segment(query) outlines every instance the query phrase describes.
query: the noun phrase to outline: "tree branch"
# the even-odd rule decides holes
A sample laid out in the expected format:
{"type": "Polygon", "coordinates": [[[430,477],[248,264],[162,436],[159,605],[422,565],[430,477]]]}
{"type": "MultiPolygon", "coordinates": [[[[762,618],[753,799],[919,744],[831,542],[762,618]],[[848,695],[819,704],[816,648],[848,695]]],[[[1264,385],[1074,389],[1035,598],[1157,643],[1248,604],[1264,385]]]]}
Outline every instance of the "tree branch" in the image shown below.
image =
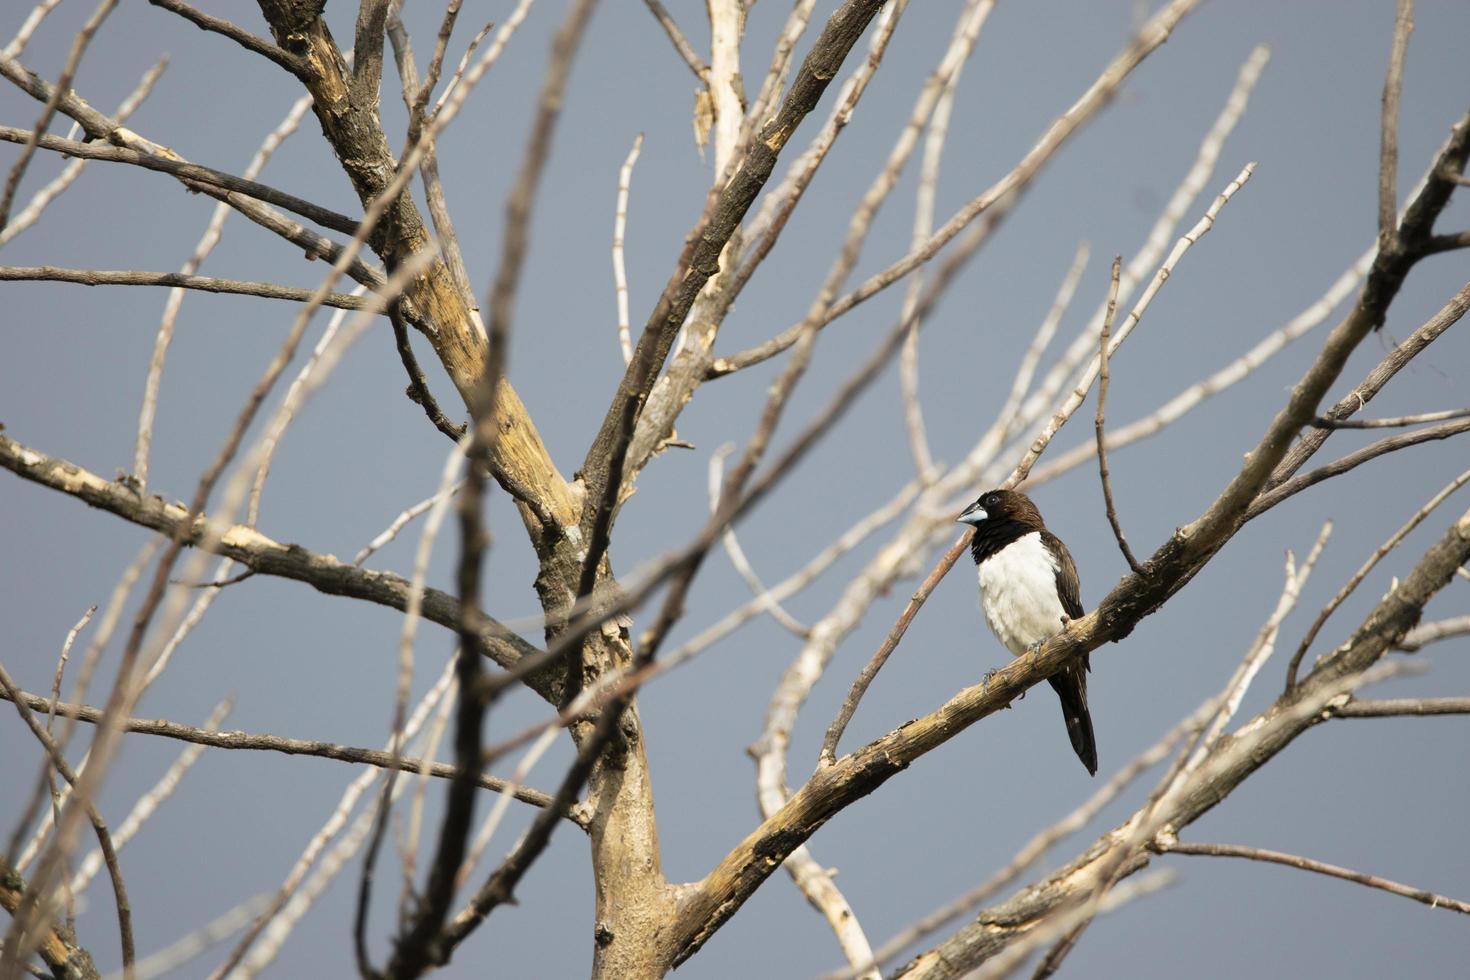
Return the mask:
{"type": "Polygon", "coordinates": [[[1166,839],[1158,843],[1156,853],[1238,858],[1277,864],[1337,878],[1405,897],[1434,908],[1441,908],[1463,914],[1470,914],[1470,903],[1464,902],[1390,880],[1299,856],[1255,847],[1209,843],[1195,844],[1166,839]]]}
{"type": "MultiPolygon", "coordinates": [[[[0,281],[50,281],[86,285],[155,286],[190,289],[214,293],[243,295],[305,303],[316,290],[261,282],[255,282],[185,274],[136,271],[111,271],[64,268],[51,266],[31,267],[0,266],[0,281]]],[[[348,294],[330,293],[322,301],[321,305],[348,310],[363,310],[371,305],[369,300],[348,294]]]]}
{"type": "Polygon", "coordinates": [[[1336,429],[1361,429],[1403,427],[1470,416],[1470,409],[1454,409],[1442,411],[1379,419],[1350,419],[1332,420],[1320,417],[1313,420],[1312,425],[1317,428],[1336,429]]]}
{"type": "Polygon", "coordinates": [[[1111,283],[1099,341],[1099,364],[1098,391],[1095,420],[1095,439],[1099,470],[1107,517],[1119,547],[1130,569],[1136,574],[1142,574],[1143,570],[1126,541],[1115,507],[1107,463],[1105,439],[1105,406],[1109,382],[1108,353],[1108,343],[1115,311],[1120,277],[1121,255],[1114,260],[1111,270],[1111,283]]]}
{"type": "MultiPolygon", "coordinates": [[[[14,704],[23,721],[42,745],[50,765],[78,795],[97,838],[113,889],[120,937],[122,965],[125,980],[134,980],[135,951],[131,908],[110,831],[92,799],[81,797],[78,775],[66,759],[57,743],[36,718],[30,705],[20,698],[20,691],[4,667],[0,665],[0,693],[14,704]]],[[[29,933],[39,919],[50,920],[49,908],[56,897],[49,893],[37,894],[34,881],[12,913],[13,921],[7,933],[4,948],[0,950],[0,965],[10,966],[24,961],[26,949],[34,949],[47,940],[42,936],[39,943],[29,933]]]]}
{"type": "MultiPolygon", "coordinates": [[[[1470,614],[1416,626],[1399,641],[1397,649],[1409,652],[1416,652],[1424,646],[1445,639],[1470,634],[1470,614]]],[[[1459,574],[1465,574],[1463,567],[1459,574]]]]}
{"type": "Polygon", "coordinates": [[[709,67],[698,55],[689,41],[660,0],[645,0],[647,7],[668,36],[675,49],[697,78],[703,82],[707,80],[709,67]]]}
{"type": "MultiPolygon", "coordinates": [[[[349,235],[355,234],[360,223],[356,220],[267,185],[211,168],[155,154],[98,142],[81,142],[44,134],[36,142],[39,147],[76,158],[124,163],[171,175],[180,179],[239,193],[276,205],[332,230],[349,235]]],[[[8,127],[0,127],[0,140],[23,144],[30,136],[29,131],[8,127]]]]}
{"type": "MultiPolygon", "coordinates": [[[[362,569],[293,544],[281,544],[252,528],[236,524],[220,531],[215,551],[261,574],[298,580],[324,593],[355,598],[401,610],[406,609],[410,583],[396,574],[362,569]]],[[[156,495],[140,497],[123,483],[110,482],[67,461],[42,454],[0,435],[0,466],[21,477],[76,498],[88,504],[165,535],[177,534],[187,512],[181,505],[169,504],[156,495]]],[[[538,650],[493,618],[485,617],[480,627],[489,656],[507,669],[538,650]]],[[[459,603],[447,593],[431,588],[424,590],[423,617],[451,629],[459,627],[459,603]]],[[[559,700],[560,680],[549,675],[532,675],[527,683],[553,703],[559,700]]],[[[201,514],[184,536],[185,545],[197,545],[204,538],[209,519],[201,514]]]]}
{"type": "Polygon", "coordinates": [[[1470,470],[1466,470],[1427,502],[1416,512],[1368,558],[1322,609],[1306,632],[1289,662],[1286,675],[1286,687],[1288,691],[1295,686],[1299,665],[1322,627],[1335,610],[1341,605],[1385,555],[1396,547],[1432,513],[1434,509],[1470,479],[1470,470]]]}
{"type": "Polygon", "coordinates": [[[1439,697],[1437,698],[1363,699],[1355,698],[1333,710],[1334,717],[1345,718],[1422,717],[1445,715],[1460,715],[1470,713],[1470,697],[1439,697]]]}
{"type": "Polygon", "coordinates": [[[705,282],[718,271],[720,254],[774,169],[778,156],[800,123],[813,110],[854,44],[883,4],[881,0],[846,0],[832,16],[803,63],[779,112],[751,143],[730,179],[710,198],[640,336],[631,360],[581,468],[589,505],[583,512],[584,534],[590,534],[598,515],[615,508],[621,487],[612,480],[615,470],[620,476],[637,420],[677,333],[705,282]]]}
{"type": "Polygon", "coordinates": [[[217,33],[230,39],[246,49],[267,58],[299,78],[309,73],[310,67],[306,60],[269,42],[226,20],[209,15],[179,0],[149,0],[153,5],[177,14],[206,32],[217,33]]]}
{"type": "Polygon", "coordinates": [[[0,198],[0,231],[4,230],[8,224],[13,201],[21,180],[38,144],[55,115],[62,94],[68,91],[79,65],[95,33],[117,4],[117,0],[101,0],[93,13],[74,36],[72,44],[58,80],[45,104],[41,114],[31,130],[20,130],[21,138],[14,141],[22,143],[22,150],[8,172],[0,198]]]}
{"type": "Polygon", "coordinates": [[[1381,252],[1392,248],[1398,225],[1397,194],[1398,125],[1403,70],[1408,38],[1413,29],[1413,0],[1398,0],[1389,66],[1386,73],[1382,96],[1379,193],[1378,206],[1379,244],[1381,252]]]}
{"type": "MultiPolygon", "coordinates": [[[[41,938],[37,948],[37,953],[57,980],[100,980],[101,975],[93,963],[90,953],[77,944],[73,930],[54,923],[41,938]]],[[[22,899],[29,887],[25,879],[0,856],[0,906],[12,915],[19,911],[22,899]]]]}
{"type": "MultiPolygon", "coordinates": [[[[1118,56],[1071,107],[1053,122],[1030,152],[1006,176],[962,207],[919,248],[914,250],[833,302],[825,315],[823,325],[830,323],[928,261],[980,216],[1028,184],[1083,123],[1109,102],[1132,71],[1167,39],[1183,17],[1197,5],[1198,0],[1174,0],[1153,17],[1125,51],[1118,56]]],[[[799,324],[756,347],[715,361],[708,370],[709,379],[729,374],[778,355],[797,341],[799,324]]]]}
{"type": "MultiPolygon", "coordinates": [[[[399,755],[395,760],[391,752],[342,745],[334,742],[304,740],[269,734],[203,728],[161,719],[154,720],[129,717],[120,722],[123,732],[162,737],[218,749],[277,752],[288,755],[308,756],[386,769],[392,767],[443,779],[454,778],[460,770],[452,765],[399,755]]],[[[94,725],[102,719],[102,710],[93,706],[54,701],[50,698],[17,690],[19,701],[35,711],[50,711],[54,707],[55,714],[94,725]]],[[[515,799],[539,808],[547,807],[552,798],[544,792],[517,786],[512,793],[515,799]]],[[[479,788],[499,793],[511,785],[509,781],[482,774],[476,778],[479,788]]],[[[575,813],[566,815],[573,823],[584,824],[575,813]]],[[[11,701],[10,692],[0,692],[0,697],[11,701]]]]}
{"type": "Polygon", "coordinates": [[[1379,440],[1309,472],[1295,476],[1260,494],[1247,511],[1246,520],[1251,520],[1290,497],[1319,483],[1350,471],[1360,465],[1380,456],[1427,442],[1441,440],[1470,431],[1470,420],[1458,420],[1379,440]]]}

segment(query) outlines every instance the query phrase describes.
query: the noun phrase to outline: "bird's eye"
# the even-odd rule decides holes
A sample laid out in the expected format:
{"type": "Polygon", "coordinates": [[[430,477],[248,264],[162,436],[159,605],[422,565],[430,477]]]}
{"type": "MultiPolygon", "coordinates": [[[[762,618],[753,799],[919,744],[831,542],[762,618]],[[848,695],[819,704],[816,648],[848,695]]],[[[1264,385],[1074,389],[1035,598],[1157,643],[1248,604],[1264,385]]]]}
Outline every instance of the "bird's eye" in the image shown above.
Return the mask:
{"type": "Polygon", "coordinates": [[[988,509],[995,507],[998,503],[998,494],[993,492],[985,495],[983,499],[982,504],[988,509]]]}

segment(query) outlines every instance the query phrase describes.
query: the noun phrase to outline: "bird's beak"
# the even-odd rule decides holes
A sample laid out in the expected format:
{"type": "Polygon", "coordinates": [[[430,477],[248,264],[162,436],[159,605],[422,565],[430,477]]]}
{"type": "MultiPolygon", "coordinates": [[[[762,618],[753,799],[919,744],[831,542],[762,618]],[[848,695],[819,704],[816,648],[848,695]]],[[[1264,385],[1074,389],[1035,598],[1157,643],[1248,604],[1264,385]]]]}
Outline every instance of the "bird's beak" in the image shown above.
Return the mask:
{"type": "Polygon", "coordinates": [[[978,501],[960,514],[956,522],[977,526],[989,517],[986,511],[978,501]]]}

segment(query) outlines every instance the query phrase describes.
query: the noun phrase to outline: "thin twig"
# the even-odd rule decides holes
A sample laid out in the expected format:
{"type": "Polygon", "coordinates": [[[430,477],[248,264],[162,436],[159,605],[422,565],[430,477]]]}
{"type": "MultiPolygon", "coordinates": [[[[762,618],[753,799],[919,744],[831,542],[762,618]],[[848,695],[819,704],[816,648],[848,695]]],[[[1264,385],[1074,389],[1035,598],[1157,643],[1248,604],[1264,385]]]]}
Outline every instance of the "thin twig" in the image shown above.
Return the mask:
{"type": "MultiPolygon", "coordinates": [[[[277,451],[288,427],[295,417],[295,407],[303,403],[302,392],[321,384],[318,373],[324,369],[328,360],[340,357],[338,337],[347,318],[345,310],[336,310],[330,318],[306,362],[292,380],[282,400],[282,407],[257,446],[244,523],[251,527],[258,526],[264,490],[277,451]]],[[[235,579],[238,581],[251,576],[249,571],[235,579]]],[[[354,291],[354,295],[360,294],[363,289],[359,286],[354,291]]],[[[349,345],[353,339],[349,336],[346,341],[349,345]]]]}
{"type": "MultiPolygon", "coordinates": [[[[429,122],[426,112],[427,103],[442,71],[443,58],[461,6],[461,0],[452,0],[447,4],[426,78],[419,82],[410,39],[400,17],[403,0],[395,0],[389,7],[386,26],[402,84],[402,96],[410,120],[405,142],[409,146],[417,145],[424,137],[424,131],[429,122]]],[[[438,169],[437,151],[432,138],[426,144],[419,172],[431,218],[446,268],[468,307],[474,309],[474,289],[470,282],[438,169]]],[[[471,51],[478,43],[477,37],[471,45],[471,51]]],[[[491,28],[487,25],[481,35],[491,28]]]]}
{"type": "Polygon", "coordinates": [[[61,0],[40,0],[32,9],[17,31],[15,35],[0,54],[8,58],[19,58],[35,32],[47,15],[58,6],[61,0]]]}
{"type": "MultiPolygon", "coordinates": [[[[1371,266],[1376,249],[1370,248],[1336,279],[1324,294],[1283,325],[1266,336],[1243,355],[1182,391],[1148,415],[1111,432],[1107,435],[1107,447],[1115,450],[1159,433],[1202,403],[1246,379],[1281,350],[1322,323],[1333,310],[1355,290],[1371,266]]],[[[1094,443],[1083,443],[1033,470],[1029,478],[1033,486],[1053,479],[1083,462],[1097,451],[1094,443]]]]}
{"type": "Polygon", "coordinates": [[[1458,420],[1379,440],[1309,472],[1297,475],[1255,498],[1247,512],[1247,519],[1253,519],[1291,496],[1319,483],[1350,471],[1360,465],[1384,455],[1428,442],[1441,440],[1470,431],[1470,420],[1458,420]]]}
{"type": "Polygon", "coordinates": [[[1298,670],[1303,658],[1323,626],[1332,614],[1351,594],[1380,560],[1396,547],[1433,512],[1435,508],[1454,492],[1470,480],[1470,469],[1458,476],[1442,489],[1415,513],[1368,558],[1322,609],[1305,634],[1288,665],[1285,689],[1288,693],[1296,686],[1298,670]]]}
{"type": "Polygon", "coordinates": [[[1334,429],[1359,429],[1403,427],[1470,416],[1470,409],[1454,409],[1442,411],[1378,419],[1346,419],[1334,420],[1323,417],[1319,417],[1313,420],[1312,425],[1317,428],[1334,429]]]}
{"type": "MultiPolygon", "coordinates": [[[[315,290],[268,283],[164,272],[119,271],[67,268],[48,266],[31,267],[3,266],[0,270],[0,281],[51,281],[93,286],[151,286],[190,289],[214,293],[243,295],[294,302],[305,302],[315,290]]],[[[368,300],[343,293],[330,293],[322,301],[323,306],[357,311],[368,307],[368,300]]]]}
{"type": "MultiPolygon", "coordinates": [[[[618,334],[625,366],[632,360],[632,347],[628,298],[628,287],[624,253],[624,244],[630,188],[632,173],[640,152],[644,136],[640,132],[636,137],[619,173],[615,213],[615,223],[612,249],[617,315],[618,334]]],[[[651,5],[658,0],[649,0],[651,5]]]]}
{"type": "MultiPolygon", "coordinates": [[[[35,193],[25,207],[11,218],[9,222],[0,233],[0,248],[35,224],[48,206],[71,186],[81,174],[89,161],[83,159],[73,159],[59,175],[35,193]]],[[[168,58],[164,55],[143,75],[134,91],[120,103],[114,116],[120,123],[126,121],[147,98],[168,64],[168,58]]]]}
{"type": "MultiPolygon", "coordinates": [[[[164,801],[171,796],[184,776],[204,751],[203,744],[193,744],[185,749],[153,787],[136,801],[133,808],[113,833],[113,845],[120,853],[164,801]]],[[[104,864],[104,856],[100,850],[94,850],[82,861],[68,886],[73,894],[81,895],[104,864]]],[[[202,730],[206,732],[215,732],[232,706],[231,700],[227,699],[216,706],[206,720],[202,730]]]]}
{"type": "Polygon", "coordinates": [[[517,178],[507,198],[505,225],[501,243],[501,258],[489,299],[491,337],[508,335],[521,273],[529,243],[531,211],[550,151],[572,64],[597,0],[575,0],[553,39],[551,61],[542,84],[535,117],[517,178]]]}
{"type": "Polygon", "coordinates": [[[1008,975],[1020,966],[1033,952],[1083,926],[1097,915],[1106,914],[1134,900],[1169,886],[1176,880],[1169,872],[1154,872],[1126,885],[1111,890],[1096,903],[1086,903],[1051,917],[1047,922],[1031,930],[968,976],[967,980],[997,980],[1008,975]]]}
{"type": "MultiPolygon", "coordinates": [[[[832,302],[823,322],[830,323],[928,261],[982,214],[1010,198],[1027,185],[1082,124],[1108,102],[1137,65],[1166,40],[1179,21],[1198,4],[1198,0],[1174,0],[1152,19],[1124,53],[1120,54],[1078,100],[1052,124],[1034,147],[1011,172],[960,209],[918,249],[914,250],[832,302]]],[[[795,326],[760,345],[715,362],[710,369],[711,378],[732,373],[775,356],[795,343],[798,331],[795,326]]]]}
{"type": "MultiPolygon", "coordinates": [[[[119,577],[105,606],[92,640],[84,652],[72,686],[74,698],[84,697],[103,651],[111,639],[127,602],[146,565],[156,552],[159,545],[157,537],[150,537],[119,577]]],[[[23,817],[17,824],[7,854],[17,869],[24,871],[34,859],[47,839],[54,824],[49,821],[43,822],[16,858],[16,850],[20,836],[39,811],[46,788],[45,780],[38,780],[34,796],[23,817]]],[[[68,719],[55,742],[64,753],[76,723],[68,719]]],[[[64,802],[69,786],[58,803],[64,802]]],[[[85,758],[78,768],[85,768],[85,758]]]]}
{"type": "MultiPolygon", "coordinates": [[[[963,69],[961,65],[956,67],[945,82],[929,124],[920,167],[910,248],[918,248],[932,232],[939,171],[959,80],[963,69]]],[[[934,464],[924,425],[919,380],[919,324],[915,321],[906,337],[900,356],[900,384],[903,401],[903,413],[910,449],[919,478],[926,483],[934,478],[934,464]]],[[[920,270],[910,277],[905,293],[903,315],[906,319],[921,296],[923,278],[920,270]]]]}
{"type": "MultiPolygon", "coordinates": [[[[184,965],[202,954],[211,946],[223,940],[246,926],[268,906],[268,896],[261,895],[234,908],[158,951],[140,959],[136,965],[136,980],[147,980],[172,974],[184,965]]],[[[116,980],[116,975],[109,975],[105,980],[116,980]]]]}
{"type": "MultiPolygon", "coordinates": [[[[146,490],[153,428],[166,360],[184,297],[184,289],[176,286],[169,293],[155,338],[145,380],[134,452],[133,476],[138,482],[140,492],[146,490]]],[[[299,128],[300,122],[311,105],[310,96],[297,99],[276,127],[263,140],[241,175],[249,180],[257,177],[276,150],[299,128]]],[[[232,210],[230,202],[220,201],[215,205],[205,229],[180,271],[181,275],[192,276],[217,245],[223,232],[224,224],[232,210]]]]}
{"type": "Polygon", "coordinates": [[[1441,908],[1463,914],[1470,914],[1470,902],[1465,902],[1375,876],[1295,855],[1258,848],[1223,844],[1193,844],[1176,841],[1164,841],[1158,847],[1159,853],[1220,857],[1232,857],[1272,863],[1334,877],[1408,898],[1434,908],[1441,908]]]}
{"type": "MultiPolygon", "coordinates": [[[[82,795],[81,779],[64,757],[57,743],[40,723],[6,669],[0,664],[0,686],[6,699],[13,703],[24,722],[42,746],[55,769],[73,789],[73,798],[82,798],[86,815],[94,830],[113,888],[120,938],[123,972],[126,980],[132,980],[135,955],[131,908],[109,829],[91,799],[82,795]]],[[[33,878],[27,893],[31,910],[28,916],[25,901],[13,914],[14,918],[4,948],[0,950],[0,973],[24,960],[28,951],[34,948],[37,937],[30,936],[25,928],[38,918],[43,921],[51,917],[45,911],[49,898],[36,890],[46,887],[33,878]]],[[[47,708],[52,702],[37,698],[47,708]]]]}
{"type": "MultiPolygon", "coordinates": [[[[305,582],[322,592],[356,598],[402,610],[406,609],[409,581],[391,573],[363,569],[296,545],[286,545],[242,524],[226,528],[214,550],[255,571],[305,582]]],[[[128,486],[103,479],[76,464],[23,447],[0,433],[0,467],[168,536],[185,527],[186,508],[165,503],[161,497],[138,497],[128,486]]],[[[498,621],[483,616],[480,623],[488,653],[503,666],[516,663],[537,650],[498,621]]],[[[453,629],[459,621],[458,605],[451,595],[429,587],[424,594],[424,618],[453,629]]],[[[188,544],[201,545],[205,520],[200,517],[186,533],[188,544]]]]}
{"type": "MultiPolygon", "coordinates": [[[[357,220],[273,187],[219,170],[153,153],[102,143],[82,142],[44,134],[35,141],[35,146],[76,158],[124,163],[226,191],[239,193],[293,212],[326,228],[346,234],[353,234],[360,224],[357,220]]],[[[0,141],[23,143],[32,135],[30,131],[9,127],[0,127],[0,141]]]]}
{"type": "MultiPolygon", "coordinates": [[[[1365,408],[1366,404],[1405,366],[1453,325],[1459,321],[1470,308],[1470,281],[1445,303],[1446,304],[1385,356],[1362,380],[1326,412],[1313,412],[1313,418],[1322,418],[1334,423],[1348,418],[1365,408]]],[[[1290,480],[1299,468],[1314,455],[1331,434],[1331,430],[1318,427],[1302,431],[1264,485],[1262,497],[1268,497],[1290,480]]],[[[1463,134],[1470,145],[1470,116],[1466,117],[1463,134]]],[[[1259,500],[1252,506],[1252,513],[1261,504],[1259,500]]],[[[1382,261],[1375,256],[1374,268],[1382,261]]]]}
{"type": "Polygon", "coordinates": [[[242,47],[265,57],[298,77],[302,76],[310,70],[308,63],[302,58],[275,45],[226,20],[205,13],[179,0],[148,0],[154,5],[179,15],[204,31],[217,33],[234,41],[242,47]]]}
{"type": "Polygon", "coordinates": [[[689,41],[660,0],[645,0],[647,7],[663,29],[681,58],[701,82],[708,79],[709,67],[698,55],[689,41]]]}
{"type": "MultiPolygon", "coordinates": [[[[765,611],[764,597],[756,597],[736,609],[646,669],[605,674],[577,700],[548,721],[531,726],[514,736],[485,749],[485,757],[491,761],[530,741],[548,730],[569,725],[600,699],[617,695],[636,688],[697,656],[765,611]]],[[[844,534],[821,551],[799,570],[769,590],[769,597],[782,602],[807,587],[838,560],[884,524],[892,520],[912,502],[919,489],[917,482],[911,482],[888,502],[852,525],[844,534]]]]}
{"type": "MultiPolygon", "coordinates": [[[[413,906],[417,896],[416,885],[419,847],[422,834],[424,808],[426,804],[430,780],[427,773],[420,772],[417,779],[406,828],[400,824],[400,871],[401,883],[398,913],[399,928],[406,928],[411,921],[413,906]]],[[[435,712],[420,755],[426,758],[436,757],[455,707],[455,698],[448,697],[443,699],[435,712]]]]}
{"type": "Polygon", "coordinates": [[[1136,574],[1143,574],[1143,570],[1126,541],[1116,510],[1112,492],[1106,453],[1105,436],[1105,406],[1110,377],[1109,368],[1108,343],[1116,307],[1120,278],[1121,256],[1116,256],[1112,265],[1110,285],[1107,305],[1099,340],[1099,366],[1098,389],[1095,422],[1095,441],[1106,514],[1120,549],[1131,570],[1136,574]]]}
{"type": "MultiPolygon", "coordinates": [[[[1470,614],[1420,625],[1415,627],[1397,642],[1397,649],[1415,653],[1424,646],[1445,639],[1470,634],[1470,614]]],[[[1463,566],[1459,571],[1465,573],[1463,566]]]]}
{"type": "Polygon", "coordinates": [[[1378,198],[1379,249],[1385,252],[1396,245],[1399,220],[1397,200],[1398,127],[1403,68],[1409,35],[1413,29],[1413,0],[1398,0],[1389,64],[1385,77],[1382,96],[1380,162],[1378,198]]]}
{"type": "MultiPolygon", "coordinates": [[[[398,675],[391,723],[390,748],[395,764],[390,765],[377,806],[375,821],[360,880],[354,935],[360,971],[366,976],[376,973],[369,966],[366,948],[366,927],[375,863],[387,824],[390,804],[394,798],[399,768],[395,760],[401,755],[413,673],[414,643],[421,610],[425,579],[434,544],[451,500],[450,487],[455,484],[475,437],[464,436],[446,457],[430,514],[424,525],[416,552],[407,606],[400,630],[398,675]]],[[[473,691],[472,680],[477,678],[479,650],[462,648],[455,653],[456,676],[460,691],[473,691]],[[465,659],[475,659],[475,665],[464,665],[465,659]]],[[[452,786],[461,794],[467,784],[472,784],[468,771],[467,760],[457,747],[457,773],[452,786]]],[[[476,600],[472,596],[461,594],[462,623],[470,617],[467,611],[476,600]]],[[[483,488],[483,476],[464,482],[476,490],[483,488]]],[[[467,709],[462,702],[460,708],[461,718],[467,709]]],[[[473,775],[481,775],[477,766],[473,775]]]]}
{"type": "MultiPolygon", "coordinates": [[[[722,543],[732,563],[763,609],[780,625],[797,636],[806,637],[810,630],[784,609],[753,568],[741,546],[733,528],[727,527],[722,536],[722,543]]],[[[707,470],[707,489],[710,513],[716,512],[719,507],[724,472],[723,461],[734,449],[733,444],[726,444],[711,455],[707,470]]]]}
{"type": "Polygon", "coordinates": [[[778,116],[761,130],[762,139],[752,141],[744,157],[732,157],[733,176],[716,191],[712,191],[671,276],[660,294],[637,342],[633,359],[623,376],[581,467],[586,493],[583,515],[583,533],[589,540],[589,557],[594,557],[600,541],[594,527],[609,524],[619,496],[629,445],[644,403],[693,304],[710,278],[719,271],[719,259],[757,194],[770,177],[780,153],[800,123],[812,111],[864,29],[883,4],[877,0],[847,0],[831,16],[821,38],[810,51],[778,116]]]}
{"type": "MultiPolygon", "coordinates": [[[[534,766],[556,740],[557,730],[549,727],[525,754],[505,784],[476,836],[460,869],[456,881],[458,887],[463,887],[479,861],[508,809],[509,801],[521,786],[534,766]]],[[[565,815],[585,829],[591,825],[586,816],[576,807],[568,809],[565,815]]],[[[552,798],[546,797],[549,805],[552,798]]]]}
{"type": "MultiPolygon", "coordinates": [[[[265,910],[238,941],[224,961],[210,975],[209,980],[222,980],[241,964],[257,938],[269,927],[271,936],[266,945],[277,948],[294,926],[292,908],[302,910],[310,905],[310,898],[299,903],[301,883],[330,840],[345,826],[356,803],[381,773],[374,769],[365,769],[349,783],[322,827],[313,835],[265,910]]],[[[419,701],[403,728],[410,738],[417,733],[442,700],[452,696],[454,685],[454,661],[451,657],[435,682],[419,701]]],[[[257,952],[246,965],[258,969],[269,962],[275,953],[268,948],[257,952]]],[[[372,817],[370,811],[362,816],[364,836],[372,817]]],[[[331,877],[320,873],[314,881],[331,877]]]]}
{"type": "MultiPolygon", "coordinates": [[[[372,555],[396,538],[406,525],[429,510],[438,501],[438,495],[433,495],[405,509],[381,532],[354,556],[352,564],[359,567],[372,555]]],[[[450,496],[456,495],[463,483],[455,483],[448,491],[450,496]]]]}
{"type": "Polygon", "coordinates": [[[1333,716],[1344,718],[1418,717],[1446,715],[1460,715],[1470,713],[1470,697],[1438,697],[1431,698],[1373,699],[1353,699],[1342,705],[1333,709],[1333,716]]]}
{"type": "Polygon", "coordinates": [[[466,428],[464,424],[455,424],[449,420],[430,390],[425,375],[413,352],[406,324],[400,312],[400,303],[396,301],[388,307],[387,312],[393,329],[396,349],[409,378],[409,383],[406,392],[409,399],[422,407],[426,415],[437,430],[456,443],[463,437],[466,428]]]}
{"type": "Polygon", "coordinates": [[[22,150],[7,174],[0,200],[0,231],[6,229],[17,190],[37,146],[58,110],[62,95],[69,90],[81,61],[95,33],[117,4],[118,0],[101,0],[96,9],[75,35],[64,66],[37,122],[30,130],[14,130],[20,137],[11,141],[23,143],[22,150]]]}

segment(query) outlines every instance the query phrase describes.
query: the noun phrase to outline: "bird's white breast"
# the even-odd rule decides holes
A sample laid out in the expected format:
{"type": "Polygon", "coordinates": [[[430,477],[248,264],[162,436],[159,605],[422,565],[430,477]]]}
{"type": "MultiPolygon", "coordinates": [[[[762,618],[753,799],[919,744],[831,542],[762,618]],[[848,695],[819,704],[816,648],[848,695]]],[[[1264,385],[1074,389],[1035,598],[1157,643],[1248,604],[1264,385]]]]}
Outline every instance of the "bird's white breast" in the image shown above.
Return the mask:
{"type": "Polygon", "coordinates": [[[1043,544],[1039,532],[1031,532],[1016,540],[982,562],[978,567],[980,599],[983,612],[988,624],[997,637],[1014,655],[1019,656],[1035,644],[1061,631],[1064,613],[1056,585],[1057,560],[1043,544]]]}

